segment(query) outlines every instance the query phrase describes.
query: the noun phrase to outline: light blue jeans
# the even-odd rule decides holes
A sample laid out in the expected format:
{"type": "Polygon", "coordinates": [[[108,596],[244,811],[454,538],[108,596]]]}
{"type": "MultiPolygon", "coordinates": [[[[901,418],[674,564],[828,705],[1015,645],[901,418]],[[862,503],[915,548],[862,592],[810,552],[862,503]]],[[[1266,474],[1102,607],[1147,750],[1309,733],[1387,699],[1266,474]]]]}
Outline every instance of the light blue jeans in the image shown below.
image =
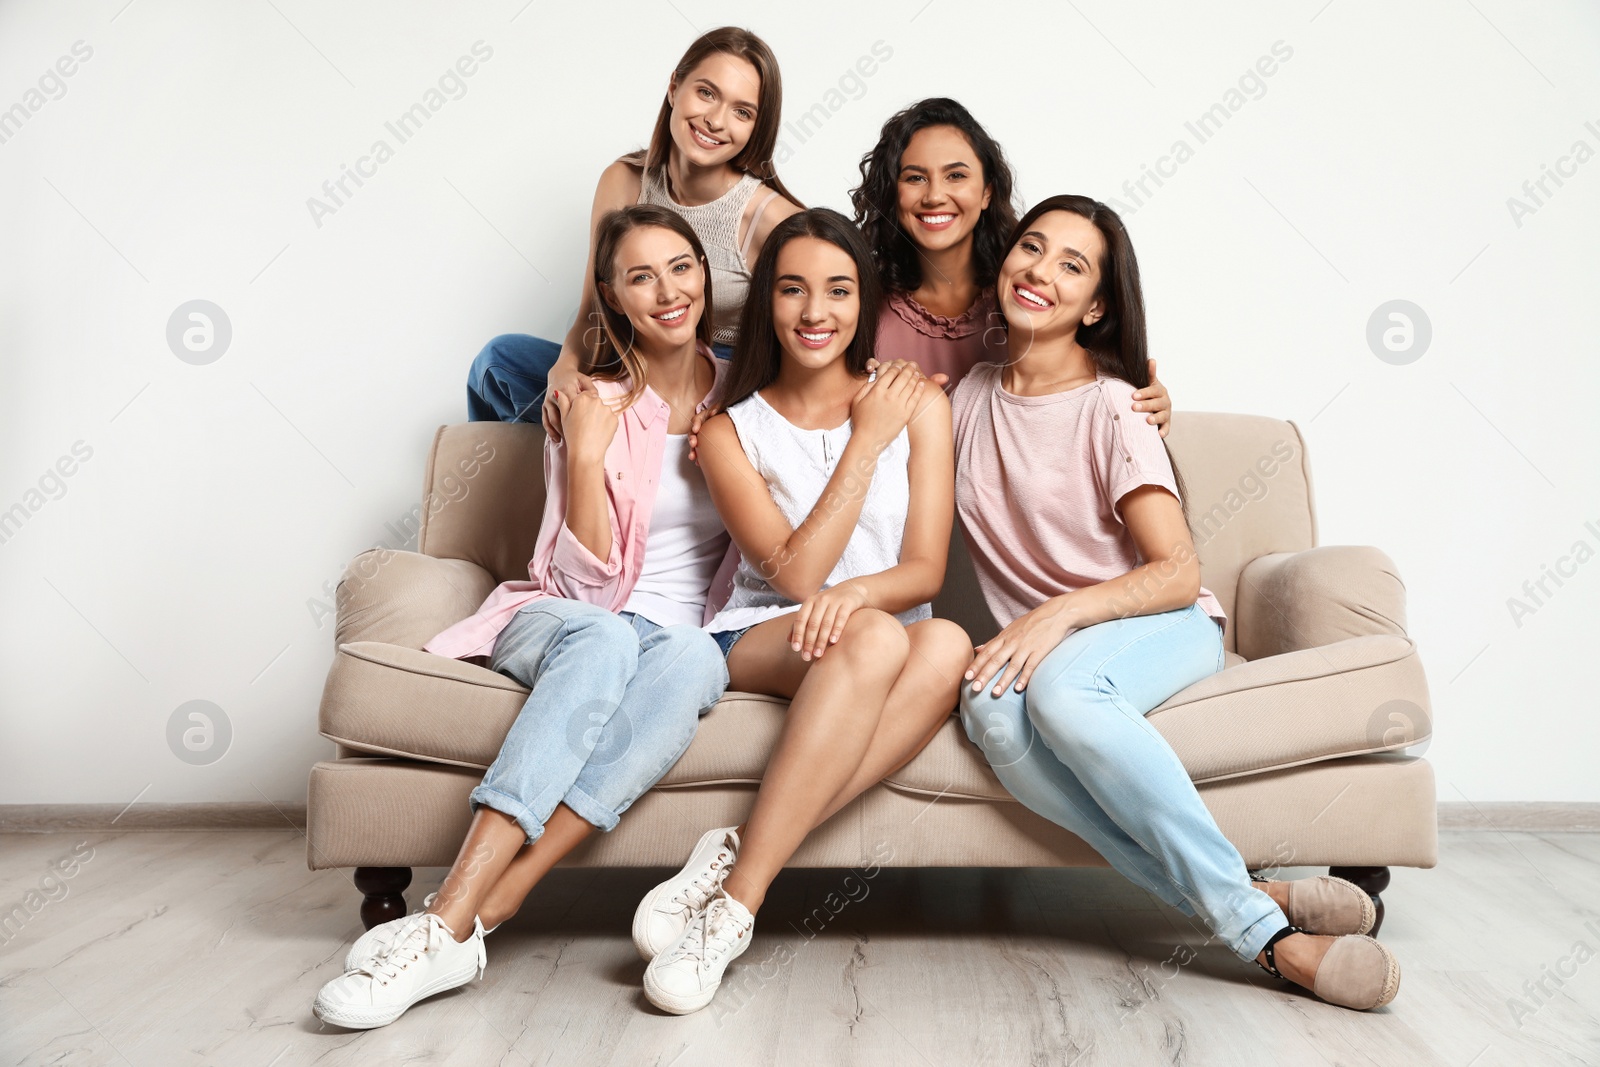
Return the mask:
{"type": "MultiPolygon", "coordinates": [[[[550,370],[559,357],[561,346],[559,342],[521,334],[505,334],[492,338],[473,361],[468,376],[468,420],[474,421],[539,422],[550,370]]],[[[731,358],[732,346],[713,344],[714,355],[725,360],[731,358]]]]}
{"type": "Polygon", "coordinates": [[[468,799],[473,811],[484,805],[516,819],[530,844],[543,834],[545,824],[560,802],[603,832],[613,829],[624,811],[671,768],[691,743],[701,714],[720,698],[729,681],[724,658],[714,640],[699,628],[682,624],[664,627],[633,613],[615,614],[595,605],[548,596],[522,607],[498,638],[489,665],[531,689],[495,760],[468,799]]]}
{"type": "Polygon", "coordinates": [[[1113,868],[1166,903],[1208,923],[1217,938],[1245,960],[1254,960],[1270,937],[1289,924],[1272,898],[1252,887],[1241,855],[1220,831],[1174,751],[1144,716],[1174,694],[1223,668],[1220,627],[1196,604],[1183,609],[1104,622],[1074,632],[1042,659],[1022,694],[1009,686],[999,698],[991,696],[995,678],[977,695],[963,684],[960,711],[968,737],[980,747],[1001,782],[1026,807],[1075,833],[1099,852],[1113,868]]]}

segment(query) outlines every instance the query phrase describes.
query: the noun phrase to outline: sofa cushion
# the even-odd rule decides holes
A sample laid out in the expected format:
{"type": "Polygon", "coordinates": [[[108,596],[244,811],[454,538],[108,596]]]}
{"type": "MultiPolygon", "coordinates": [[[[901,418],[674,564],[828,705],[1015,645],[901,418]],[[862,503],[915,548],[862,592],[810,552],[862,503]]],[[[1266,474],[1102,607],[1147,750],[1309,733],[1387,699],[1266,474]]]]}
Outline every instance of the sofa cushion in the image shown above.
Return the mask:
{"type": "MultiPolygon", "coordinates": [[[[1232,666],[1182,691],[1150,714],[1151,721],[1170,742],[1195,781],[1214,780],[1395,747],[1384,708],[1397,699],[1409,700],[1421,713],[1414,741],[1426,736],[1427,693],[1415,647],[1408,639],[1383,634],[1232,666]]],[[[349,749],[473,768],[488,767],[525,700],[528,691],[511,678],[478,666],[378,641],[341,644],[325,689],[321,714],[321,733],[349,749]]],[[[662,787],[759,782],[782,727],[786,700],[753,694],[729,693],[703,717],[693,744],[661,781],[662,787]]],[[[886,780],[894,788],[926,795],[1011,800],[954,716],[921,754],[886,780]]]]}
{"type": "MultiPolygon", "coordinates": [[[[350,642],[339,646],[324,690],[319,726],[323,735],[353,750],[479,769],[489,766],[527,697],[528,690],[508,676],[465,662],[382,642],[350,642]]],[[[662,781],[662,785],[759,782],[783,722],[784,700],[755,694],[729,693],[704,715],[692,747],[662,781]]]]}
{"type": "MultiPolygon", "coordinates": [[[[1377,754],[1200,785],[1200,796],[1251,868],[1294,865],[1433,866],[1437,857],[1433,774],[1425,760],[1377,754]]],[[[1018,804],[927,797],[876,786],[809,836],[787,866],[1024,866],[1099,865],[1104,862],[1083,841],[1018,804]]],[[[344,759],[315,764],[310,775],[306,856],[311,869],[360,866],[446,866],[456,857],[470,820],[466,796],[479,780],[476,771],[406,760],[344,759]]],[[[593,835],[562,862],[564,866],[665,866],[679,863],[706,827],[731,825],[746,817],[755,790],[750,785],[713,785],[649,792],[639,799],[614,833],[593,835]]]]}

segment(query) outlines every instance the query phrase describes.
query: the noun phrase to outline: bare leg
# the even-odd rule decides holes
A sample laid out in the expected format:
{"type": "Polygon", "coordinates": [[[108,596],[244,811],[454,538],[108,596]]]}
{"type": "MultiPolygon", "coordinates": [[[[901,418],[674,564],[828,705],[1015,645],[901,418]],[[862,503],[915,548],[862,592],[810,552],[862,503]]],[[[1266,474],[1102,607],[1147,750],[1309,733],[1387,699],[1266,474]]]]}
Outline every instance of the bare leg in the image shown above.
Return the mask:
{"type": "Polygon", "coordinates": [[[486,917],[489,926],[512,915],[535,883],[594,828],[565,805],[560,803],[546,824],[545,833],[530,846],[522,829],[511,817],[489,807],[479,807],[456,860],[428,911],[439,916],[462,942],[472,933],[474,916],[486,917]]]}
{"type": "MultiPolygon", "coordinates": [[[[935,618],[906,627],[912,650],[904,669],[891,687],[885,710],[858,769],[828,804],[816,825],[821,824],[866,790],[911,761],[938,733],[956,706],[962,676],[973,655],[970,639],[957,624],[935,618]]],[[[748,827],[741,825],[738,829],[742,839],[748,827]]]]}
{"type": "Polygon", "coordinates": [[[960,626],[947,620],[933,619],[915,623],[905,628],[911,647],[906,663],[890,690],[884,712],[859,767],[829,803],[818,821],[818,826],[866,790],[906,764],[926,747],[951,715],[957,704],[962,676],[973,655],[971,640],[960,626]]]}
{"type": "Polygon", "coordinates": [[[838,643],[808,665],[790,648],[788,638],[793,619],[782,617],[757,625],[739,641],[729,659],[731,688],[781,693],[802,669],[778,744],[769,762],[742,840],[738,860],[724,884],[727,892],[753,913],[760,907],[768,886],[823,815],[831,801],[858,769],[877,728],[891,688],[904,666],[911,648],[904,628],[894,617],[873,608],[852,613],[838,643]]]}
{"type": "Polygon", "coordinates": [[[595,831],[595,827],[564,804],[559,804],[546,824],[544,834],[531,845],[524,846],[508,868],[490,888],[478,907],[477,914],[486,927],[494,926],[512,917],[534,887],[558,862],[595,831]]]}

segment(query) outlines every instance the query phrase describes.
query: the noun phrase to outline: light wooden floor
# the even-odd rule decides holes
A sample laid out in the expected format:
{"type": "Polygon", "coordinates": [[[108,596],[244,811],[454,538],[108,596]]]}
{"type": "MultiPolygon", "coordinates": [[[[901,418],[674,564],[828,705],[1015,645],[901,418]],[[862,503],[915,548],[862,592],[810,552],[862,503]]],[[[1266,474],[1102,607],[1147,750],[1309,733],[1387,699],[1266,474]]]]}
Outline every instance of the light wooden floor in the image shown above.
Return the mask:
{"type": "MultiPolygon", "coordinates": [[[[659,871],[557,871],[517,918],[489,938],[486,979],[418,1006],[392,1027],[361,1034],[322,1027],[308,1010],[317,987],[333,976],[359,924],[348,872],[307,872],[302,837],[293,831],[0,836],[0,909],[27,902],[30,889],[53,894],[0,949],[0,1064],[287,1067],[297,1064],[621,1065],[890,1064],[1393,1064],[1459,1067],[1600,1062],[1600,834],[1444,833],[1438,870],[1396,870],[1383,937],[1404,963],[1403,989],[1389,1009],[1362,1015],[1327,1006],[1270,981],[1108,871],[882,871],[870,881],[844,871],[790,872],[778,883],[759,920],[755,940],[711,1008],[687,1019],[661,1015],[646,1004],[628,931],[632,909],[659,871]],[[44,876],[84,841],[94,853],[63,887],[44,876]],[[806,913],[830,905],[840,910],[810,939],[799,926],[806,913]]],[[[409,896],[414,906],[444,872],[420,870],[409,896]]]]}

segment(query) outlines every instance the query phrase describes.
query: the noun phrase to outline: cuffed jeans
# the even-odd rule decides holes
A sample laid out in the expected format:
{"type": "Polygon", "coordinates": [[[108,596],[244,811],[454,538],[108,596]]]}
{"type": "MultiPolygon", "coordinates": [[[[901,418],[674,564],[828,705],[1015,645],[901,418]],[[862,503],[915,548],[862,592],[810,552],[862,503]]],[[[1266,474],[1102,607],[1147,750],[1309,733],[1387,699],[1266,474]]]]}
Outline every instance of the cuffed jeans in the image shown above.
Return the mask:
{"type": "MultiPolygon", "coordinates": [[[[485,345],[471,365],[467,388],[468,417],[471,421],[539,422],[549,373],[559,357],[561,346],[558,342],[521,334],[508,334],[495,337],[485,345]]],[[[731,357],[731,346],[715,344],[713,353],[725,360],[731,357]]]]}
{"type": "Polygon", "coordinates": [[[520,608],[496,642],[489,666],[528,686],[531,691],[481,784],[468,797],[473,811],[484,805],[516,819],[529,844],[539,838],[557,805],[562,803],[603,832],[615,828],[622,813],[673,766],[692,741],[700,715],[720,698],[729,681],[724,659],[715,641],[700,628],[684,625],[661,627],[636,613],[614,614],[596,605],[548,596],[520,608]]]}
{"type": "Polygon", "coordinates": [[[1026,807],[1077,834],[1128,879],[1189,916],[1203,917],[1218,938],[1243,959],[1254,960],[1270,937],[1289,924],[1273,899],[1252,887],[1242,857],[1220,831],[1174,751],[1144,716],[1175,693],[1223,668],[1220,627],[1196,604],[1183,609],[1110,621],[1075,631],[1042,659],[1022,694],[1009,685],[1000,697],[991,696],[994,677],[980,694],[961,687],[961,715],[968,737],[981,748],[1001,782],[1026,807]]]}

